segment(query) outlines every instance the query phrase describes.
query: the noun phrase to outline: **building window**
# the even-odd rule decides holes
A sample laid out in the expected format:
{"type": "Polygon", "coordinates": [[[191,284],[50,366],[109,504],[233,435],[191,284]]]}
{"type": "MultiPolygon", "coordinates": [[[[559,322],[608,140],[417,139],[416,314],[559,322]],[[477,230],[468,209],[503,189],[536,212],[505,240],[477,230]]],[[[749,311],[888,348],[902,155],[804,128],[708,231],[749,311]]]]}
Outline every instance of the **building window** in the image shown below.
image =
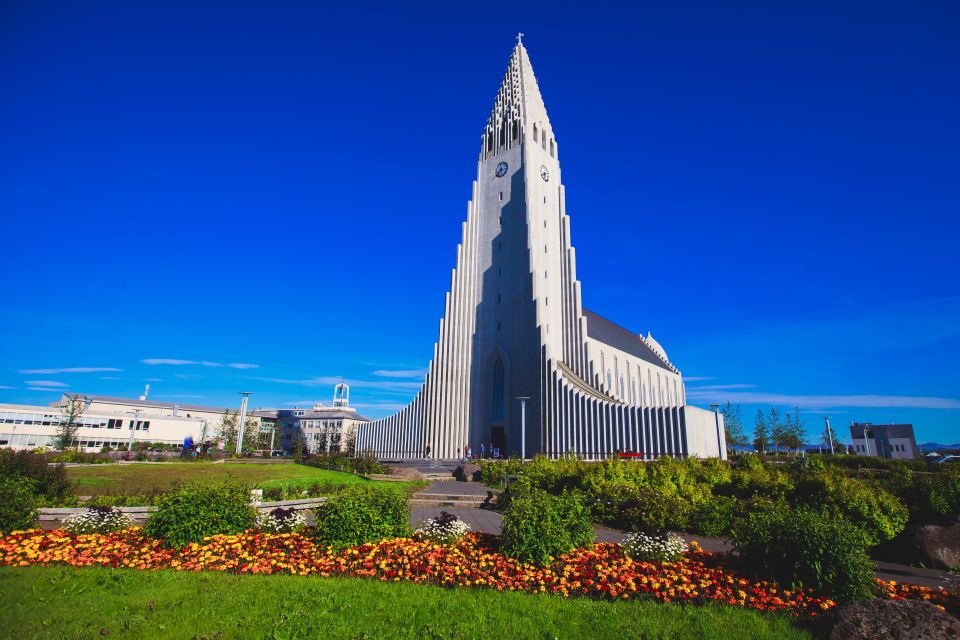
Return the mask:
{"type": "Polygon", "coordinates": [[[499,358],[495,364],[493,370],[492,403],[492,414],[493,420],[504,420],[504,367],[502,362],[499,358]]]}

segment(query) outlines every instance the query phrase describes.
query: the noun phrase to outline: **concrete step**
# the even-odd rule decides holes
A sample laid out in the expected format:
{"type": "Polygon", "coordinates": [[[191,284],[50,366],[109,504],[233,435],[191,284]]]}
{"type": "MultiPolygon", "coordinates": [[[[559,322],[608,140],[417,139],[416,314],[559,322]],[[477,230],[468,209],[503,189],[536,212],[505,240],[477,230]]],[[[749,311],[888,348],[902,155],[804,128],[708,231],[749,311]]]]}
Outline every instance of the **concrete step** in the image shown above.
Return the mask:
{"type": "Polygon", "coordinates": [[[467,509],[479,509],[487,507],[489,505],[482,501],[465,501],[446,499],[426,499],[410,498],[409,503],[411,508],[423,507],[467,509]]]}

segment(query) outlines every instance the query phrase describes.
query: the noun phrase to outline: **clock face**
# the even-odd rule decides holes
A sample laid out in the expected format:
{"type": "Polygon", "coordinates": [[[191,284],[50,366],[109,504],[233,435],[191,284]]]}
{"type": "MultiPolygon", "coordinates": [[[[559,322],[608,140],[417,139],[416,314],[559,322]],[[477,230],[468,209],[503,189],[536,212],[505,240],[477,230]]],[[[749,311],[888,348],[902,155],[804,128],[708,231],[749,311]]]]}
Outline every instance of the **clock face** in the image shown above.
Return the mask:
{"type": "Polygon", "coordinates": [[[540,174],[541,178],[546,182],[549,181],[549,172],[547,168],[541,164],[540,169],[540,174]]]}
{"type": "Polygon", "coordinates": [[[496,168],[496,177],[502,177],[507,172],[508,168],[508,164],[505,162],[500,162],[496,168]]]}

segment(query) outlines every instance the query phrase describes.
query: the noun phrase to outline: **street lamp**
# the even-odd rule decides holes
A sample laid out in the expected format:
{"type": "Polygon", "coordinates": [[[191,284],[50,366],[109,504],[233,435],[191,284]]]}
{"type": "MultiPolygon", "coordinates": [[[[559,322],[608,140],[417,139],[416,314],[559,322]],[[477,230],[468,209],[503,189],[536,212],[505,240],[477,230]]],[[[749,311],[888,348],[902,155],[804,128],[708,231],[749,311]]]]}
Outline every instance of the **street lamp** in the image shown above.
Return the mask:
{"type": "Polygon", "coordinates": [[[725,448],[723,445],[723,440],[720,429],[719,422],[719,408],[723,405],[718,403],[714,403],[710,405],[714,413],[718,442],[718,447],[719,457],[722,459],[726,459],[726,453],[725,448]]]}
{"type": "Polygon", "coordinates": [[[514,398],[521,402],[521,460],[525,460],[525,409],[526,401],[530,399],[527,395],[514,398]]]}
{"type": "Polygon", "coordinates": [[[830,416],[824,416],[828,437],[830,448],[830,452],[833,456],[835,453],[834,449],[833,436],[830,423],[830,416]]]}
{"type": "Polygon", "coordinates": [[[245,427],[245,420],[247,408],[248,398],[253,392],[240,392],[242,396],[242,399],[240,411],[238,432],[236,451],[237,455],[241,454],[245,427]]]}
{"type": "Polygon", "coordinates": [[[128,448],[128,461],[132,456],[132,451],[134,443],[135,430],[139,421],[140,410],[135,408],[134,412],[135,416],[130,428],[130,436],[128,448]]]}

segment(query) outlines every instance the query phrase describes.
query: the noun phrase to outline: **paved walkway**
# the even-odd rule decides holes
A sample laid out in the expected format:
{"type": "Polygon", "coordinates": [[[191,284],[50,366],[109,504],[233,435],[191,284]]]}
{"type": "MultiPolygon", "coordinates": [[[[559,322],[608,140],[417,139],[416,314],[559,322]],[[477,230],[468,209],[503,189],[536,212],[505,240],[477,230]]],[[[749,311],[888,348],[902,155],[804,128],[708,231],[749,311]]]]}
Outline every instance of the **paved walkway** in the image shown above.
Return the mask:
{"type": "Polygon", "coordinates": [[[453,496],[457,495],[480,496],[492,496],[500,492],[476,482],[442,481],[435,481],[426,488],[418,492],[423,494],[453,496]]]}
{"type": "MultiPolygon", "coordinates": [[[[468,524],[473,531],[500,535],[502,528],[502,517],[499,513],[483,509],[459,508],[412,508],[411,525],[415,526],[421,521],[436,517],[443,511],[456,515],[468,524]]],[[[944,586],[949,573],[945,571],[913,567],[889,562],[874,562],[878,578],[883,580],[900,582],[928,587],[944,586]]],[[[689,541],[696,541],[707,552],[729,552],[733,550],[731,542],[725,538],[700,536],[688,534],[681,534],[689,541]]],[[[595,542],[620,542],[623,538],[624,532],[604,526],[594,526],[595,542]]],[[[434,483],[436,484],[473,485],[477,487],[483,486],[475,483],[434,483]]]]}

